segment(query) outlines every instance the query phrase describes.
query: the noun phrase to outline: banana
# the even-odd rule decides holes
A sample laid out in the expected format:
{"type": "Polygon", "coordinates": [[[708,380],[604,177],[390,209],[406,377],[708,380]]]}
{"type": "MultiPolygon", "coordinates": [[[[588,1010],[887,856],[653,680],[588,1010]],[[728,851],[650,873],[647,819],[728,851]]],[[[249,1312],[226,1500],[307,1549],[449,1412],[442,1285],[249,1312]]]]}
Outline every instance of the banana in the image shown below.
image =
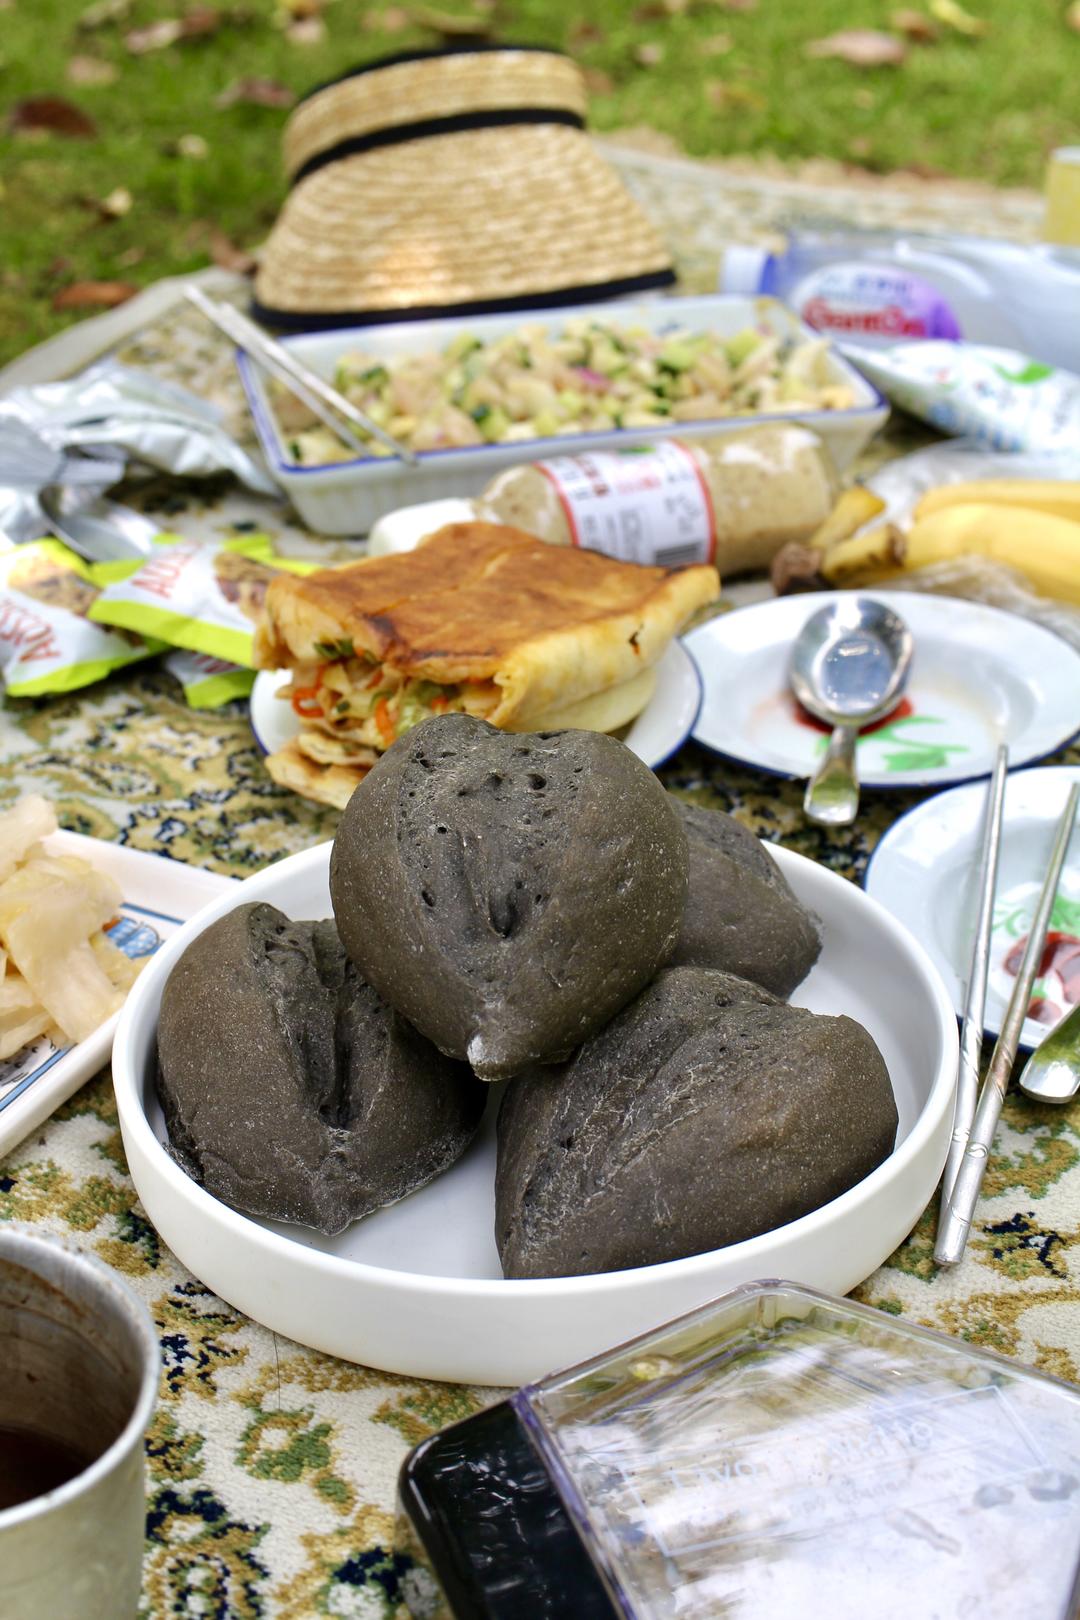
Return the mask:
{"type": "Polygon", "coordinates": [[[1080,524],[1054,514],[1008,506],[974,504],[950,507],[914,523],[906,538],[905,568],[912,569],[960,555],[979,554],[1011,567],[1026,577],[1040,594],[1080,605],[1080,524]]]}
{"type": "Polygon", "coordinates": [[[940,486],[929,491],[918,501],[914,515],[917,521],[953,506],[975,504],[1027,508],[1080,523],[1080,481],[1004,478],[940,486]]]}
{"type": "Polygon", "coordinates": [[[1042,595],[1080,605],[1080,523],[1042,510],[1031,510],[1009,505],[974,503],[950,506],[918,519],[905,536],[888,524],[841,541],[824,552],[819,570],[835,587],[878,583],[905,572],[960,556],[978,554],[1015,569],[1042,595]]]}

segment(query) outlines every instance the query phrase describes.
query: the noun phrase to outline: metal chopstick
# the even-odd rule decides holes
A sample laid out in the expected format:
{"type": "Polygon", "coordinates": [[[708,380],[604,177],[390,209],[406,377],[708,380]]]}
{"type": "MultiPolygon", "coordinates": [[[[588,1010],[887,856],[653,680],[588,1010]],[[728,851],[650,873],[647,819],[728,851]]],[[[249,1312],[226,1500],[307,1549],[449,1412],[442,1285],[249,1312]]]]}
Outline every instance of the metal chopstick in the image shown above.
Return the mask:
{"type": "Polygon", "coordinates": [[[968,1142],[977,1103],[992,925],[1008,760],[1007,745],[1001,744],[998,749],[994,768],[987,795],[978,882],[978,912],[967,984],[967,994],[962,1026],[953,1131],[943,1178],[939,1220],[944,1220],[957,1170],[968,1142]]]}
{"type": "Polygon", "coordinates": [[[184,297],[229,339],[272,373],[350,448],[365,457],[370,456],[370,446],[357,438],[338,418],[343,417],[383,444],[408,465],[417,465],[417,455],[363,412],[344,396],[232,306],[211,300],[197,287],[189,286],[184,289],[184,297]]]}
{"type": "Polygon", "coordinates": [[[1080,802],[1080,783],[1072,785],[1065,810],[1058,825],[1049,864],[1017,978],[979,1099],[970,1137],[954,1181],[946,1213],[939,1224],[934,1259],[941,1266],[955,1265],[962,1258],[1006,1091],[1032,989],[1043,952],[1053,906],[1080,802]]]}

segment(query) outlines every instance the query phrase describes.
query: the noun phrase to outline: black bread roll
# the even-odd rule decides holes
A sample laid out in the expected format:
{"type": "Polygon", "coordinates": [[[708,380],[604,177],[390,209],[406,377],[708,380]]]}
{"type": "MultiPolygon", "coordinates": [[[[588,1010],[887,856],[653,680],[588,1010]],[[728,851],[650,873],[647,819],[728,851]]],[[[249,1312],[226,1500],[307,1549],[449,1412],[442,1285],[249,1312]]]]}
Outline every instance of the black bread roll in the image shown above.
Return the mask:
{"type": "Polygon", "coordinates": [[[821,938],[817,918],[800,903],[762,841],[730,815],[675,800],[687,835],[689,855],[689,888],[687,905],[672,964],[708,967],[751,979],[785,1000],[808,974],[820,954],[821,938]]]}
{"type": "Polygon", "coordinates": [[[487,1092],[465,1065],[449,1060],[393,1012],[361,978],[346,954],[332,922],[293,922],[268,904],[247,904],[228,912],[193,941],[173,969],[163,992],[158,1033],[159,1089],[173,1156],[194,1179],[229,1205],[250,1214],[309,1225],[333,1235],[355,1219],[405,1196],[451,1165],[469,1144],[481,1119],[487,1092]]]}
{"type": "Polygon", "coordinates": [[[330,891],[341,938],[364,978],[447,1055],[468,1060],[481,1079],[501,1079],[533,1063],[555,1062],[599,1029],[651,979],[673,949],[686,902],[687,844],[674,804],[651,771],[620,742],[598,733],[509,734],[464,714],[428,719],[393,745],[357,788],[340,823],[331,860],[330,891]]]}
{"type": "Polygon", "coordinates": [[[601,1032],[559,1067],[522,1074],[505,1090],[498,1121],[496,1237],[505,1276],[515,1278],[576,1275],[639,1267],[719,1248],[773,1229],[822,1205],[857,1183],[889,1155],[895,1140],[897,1113],[886,1065],[868,1032],[850,1018],[821,1016],[781,1003],[757,985],[708,969],[675,966],[665,970],[601,1032]]]}

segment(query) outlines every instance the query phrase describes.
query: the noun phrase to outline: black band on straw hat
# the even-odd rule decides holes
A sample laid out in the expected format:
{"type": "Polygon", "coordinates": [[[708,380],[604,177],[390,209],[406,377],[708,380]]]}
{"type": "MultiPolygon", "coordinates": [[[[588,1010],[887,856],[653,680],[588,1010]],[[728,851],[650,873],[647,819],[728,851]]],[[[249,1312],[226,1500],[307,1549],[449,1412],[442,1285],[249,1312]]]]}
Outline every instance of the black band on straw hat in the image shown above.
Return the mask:
{"type": "Polygon", "coordinates": [[[314,172],[346,157],[414,140],[481,129],[554,123],[584,130],[584,121],[580,116],[559,108],[520,107],[458,114],[414,121],[343,139],[308,158],[290,180],[293,187],[314,172]]]}

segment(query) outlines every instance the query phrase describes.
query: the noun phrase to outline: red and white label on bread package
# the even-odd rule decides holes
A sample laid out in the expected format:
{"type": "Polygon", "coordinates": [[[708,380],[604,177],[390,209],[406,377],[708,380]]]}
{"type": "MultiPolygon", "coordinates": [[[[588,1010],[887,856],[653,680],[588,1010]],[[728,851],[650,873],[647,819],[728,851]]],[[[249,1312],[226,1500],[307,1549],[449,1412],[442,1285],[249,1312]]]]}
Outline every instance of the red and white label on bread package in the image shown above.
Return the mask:
{"type": "Polygon", "coordinates": [[[646,448],[612,452],[605,451],[548,459],[534,465],[552,483],[566,519],[573,544],[630,562],[672,568],[712,561],[717,537],[711,499],[699,466],[687,447],[675,440],[665,440],[646,448]]]}

